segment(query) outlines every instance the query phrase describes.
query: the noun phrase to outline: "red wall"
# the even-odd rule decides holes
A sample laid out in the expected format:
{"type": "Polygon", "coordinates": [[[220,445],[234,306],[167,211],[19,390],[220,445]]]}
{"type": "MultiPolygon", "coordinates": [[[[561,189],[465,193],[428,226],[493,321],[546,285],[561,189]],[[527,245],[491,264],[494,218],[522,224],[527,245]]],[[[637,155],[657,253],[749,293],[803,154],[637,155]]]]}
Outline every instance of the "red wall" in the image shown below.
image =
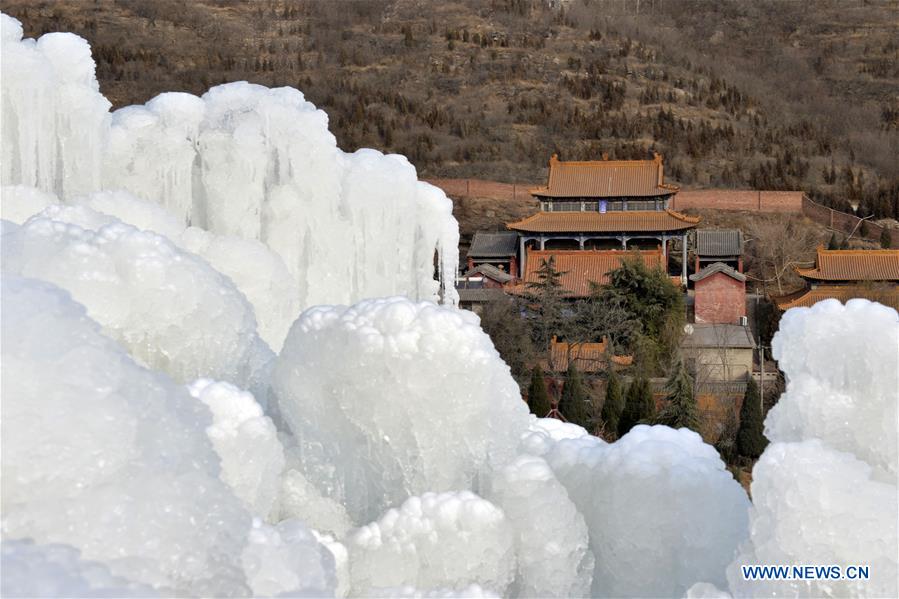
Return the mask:
{"type": "Polygon", "coordinates": [[[717,272],[695,283],[694,307],[695,321],[705,323],[738,324],[741,317],[746,315],[745,304],[745,282],[738,281],[722,273],[717,272]]]}

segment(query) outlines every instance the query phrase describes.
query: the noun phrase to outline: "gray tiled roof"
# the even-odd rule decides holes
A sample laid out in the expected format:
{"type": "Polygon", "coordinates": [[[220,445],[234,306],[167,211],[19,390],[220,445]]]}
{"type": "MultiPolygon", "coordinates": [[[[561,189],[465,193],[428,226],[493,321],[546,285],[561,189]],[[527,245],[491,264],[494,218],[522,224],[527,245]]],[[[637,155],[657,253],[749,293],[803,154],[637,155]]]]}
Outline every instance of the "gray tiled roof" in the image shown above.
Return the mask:
{"type": "Polygon", "coordinates": [[[703,229],[696,231],[696,254],[701,257],[712,257],[735,256],[742,254],[742,234],[740,230],[736,229],[703,229]]]}
{"type": "Polygon", "coordinates": [[[477,231],[474,235],[468,253],[468,257],[475,258],[507,258],[516,254],[518,242],[518,233],[513,231],[503,231],[497,232],[477,231]]]}
{"type": "Polygon", "coordinates": [[[474,268],[464,274],[465,277],[471,277],[480,274],[501,283],[506,283],[512,280],[513,276],[507,272],[489,264],[481,264],[474,268]]]}
{"type": "Polygon", "coordinates": [[[460,303],[484,303],[499,300],[505,296],[502,290],[494,288],[458,288],[460,303]]]}
{"type": "Polygon", "coordinates": [[[715,273],[720,272],[725,274],[738,281],[746,281],[746,276],[727,265],[721,262],[714,262],[703,268],[695,274],[690,275],[689,279],[694,282],[699,281],[715,273]]]}
{"type": "Polygon", "coordinates": [[[703,348],[714,348],[718,347],[735,348],[755,348],[756,344],[749,328],[741,325],[697,323],[692,325],[692,333],[684,336],[684,345],[688,347],[703,348]]]}

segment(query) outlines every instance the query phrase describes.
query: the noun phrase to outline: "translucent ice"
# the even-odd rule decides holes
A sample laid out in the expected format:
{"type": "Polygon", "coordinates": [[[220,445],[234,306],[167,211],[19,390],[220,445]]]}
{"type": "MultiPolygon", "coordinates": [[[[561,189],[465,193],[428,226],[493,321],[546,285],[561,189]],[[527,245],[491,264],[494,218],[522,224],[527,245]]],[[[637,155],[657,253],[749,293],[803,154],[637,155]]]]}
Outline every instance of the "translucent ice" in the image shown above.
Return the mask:
{"type": "Polygon", "coordinates": [[[264,415],[262,408],[251,395],[230,384],[201,379],[190,385],[190,393],[209,408],[213,416],[213,423],[205,430],[216,452],[221,460],[221,477],[245,503],[251,512],[265,516],[269,514],[280,489],[280,475],[284,465],[284,453],[271,419],[264,415]]]}
{"type": "Polygon", "coordinates": [[[58,204],[58,200],[54,194],[42,191],[36,188],[23,185],[13,185],[11,186],[3,186],[0,190],[0,212],[3,219],[19,224],[23,223],[31,216],[52,205],[58,204]]]}
{"type": "Polygon", "coordinates": [[[149,586],[134,583],[111,575],[107,567],[100,563],[81,560],[79,551],[71,546],[55,544],[49,545],[37,545],[27,540],[3,541],[0,547],[0,569],[3,573],[0,583],[0,594],[4,597],[89,597],[100,598],[155,597],[159,594],[149,586]]]}
{"type": "Polygon", "coordinates": [[[252,308],[230,280],[213,269],[204,261],[179,249],[164,237],[116,222],[93,231],[41,217],[30,219],[25,225],[3,236],[4,267],[6,271],[50,281],[64,288],[87,307],[89,315],[103,325],[105,332],[120,342],[143,364],[167,372],[179,381],[208,377],[231,382],[251,389],[273,354],[258,336],[252,308]]]}
{"type": "Polygon", "coordinates": [[[501,470],[493,481],[490,498],[499,507],[503,509],[515,533],[517,561],[517,576],[510,594],[521,597],[584,597],[589,595],[594,566],[594,557],[589,547],[588,531],[583,517],[569,498],[565,489],[556,479],[552,471],[543,459],[533,456],[522,456],[501,470]]]}
{"type": "Polygon", "coordinates": [[[364,593],[373,589],[410,586],[422,589],[454,588],[459,581],[477,584],[503,594],[514,578],[515,560],[513,533],[509,523],[501,510],[489,502],[467,491],[453,493],[426,493],[420,497],[410,497],[399,509],[390,509],[377,521],[356,530],[347,538],[353,594],[364,593]]]}
{"type": "Polygon", "coordinates": [[[304,473],[325,494],[343,503],[356,524],[365,523],[412,494],[459,489],[478,490],[482,475],[514,458],[518,440],[528,424],[527,410],[514,380],[473,313],[400,298],[363,301],[352,307],[319,307],[308,310],[292,327],[276,365],[273,384],[281,411],[300,444],[304,473]]]}
{"type": "Polygon", "coordinates": [[[771,442],[753,470],[751,524],[752,535],[727,573],[734,596],[756,596],[775,593],[806,597],[825,596],[897,596],[899,499],[896,482],[896,455],[897,397],[899,393],[899,317],[895,310],[864,300],[850,300],[845,306],[831,299],[809,308],[792,309],[785,313],[772,344],[774,353],[787,378],[786,390],[765,420],[765,433],[771,442]],[[743,581],[741,564],[774,564],[869,565],[871,580],[743,581]]]}
{"type": "Polygon", "coordinates": [[[705,581],[725,586],[724,570],[747,535],[747,513],[749,502],[745,493],[727,470],[714,448],[704,443],[699,435],[687,429],[674,430],[667,427],[638,425],[614,444],[606,444],[591,436],[559,441],[547,456],[548,461],[584,516],[590,531],[590,543],[596,559],[592,596],[641,597],[680,596],[695,583],[705,581]]]}

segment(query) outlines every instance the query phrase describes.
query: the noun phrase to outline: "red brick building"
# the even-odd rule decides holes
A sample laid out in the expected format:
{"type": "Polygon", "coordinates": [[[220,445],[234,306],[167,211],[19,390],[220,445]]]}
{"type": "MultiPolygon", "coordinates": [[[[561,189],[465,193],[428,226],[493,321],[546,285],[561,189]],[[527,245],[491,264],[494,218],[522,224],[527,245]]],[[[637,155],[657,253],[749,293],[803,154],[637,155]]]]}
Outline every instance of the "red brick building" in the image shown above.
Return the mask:
{"type": "Polygon", "coordinates": [[[746,276],[721,262],[716,262],[705,267],[698,272],[690,276],[690,280],[694,282],[694,308],[695,322],[700,323],[727,324],[741,324],[742,319],[746,316],[746,276]]]}

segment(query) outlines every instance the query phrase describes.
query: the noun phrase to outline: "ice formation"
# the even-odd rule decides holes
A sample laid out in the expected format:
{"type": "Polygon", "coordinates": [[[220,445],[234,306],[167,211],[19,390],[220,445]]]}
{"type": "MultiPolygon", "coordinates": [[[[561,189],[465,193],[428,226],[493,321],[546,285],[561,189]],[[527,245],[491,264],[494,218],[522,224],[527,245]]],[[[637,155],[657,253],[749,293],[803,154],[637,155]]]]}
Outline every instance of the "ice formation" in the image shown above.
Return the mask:
{"type": "Polygon", "coordinates": [[[863,300],[850,300],[845,306],[832,299],[808,308],[788,310],[772,343],[774,355],[787,376],[787,389],[765,420],[765,432],[771,442],[753,470],[751,524],[752,536],[728,571],[731,590],[739,597],[772,594],[809,597],[822,596],[858,596],[897,597],[899,499],[897,495],[897,396],[899,392],[899,317],[895,310],[863,300]],[[774,564],[869,565],[871,580],[769,581],[744,581],[740,566],[747,564],[774,564]]]}
{"type": "Polygon", "coordinates": [[[297,306],[352,302],[368,297],[403,294],[418,299],[456,300],[453,282],[458,260],[458,230],[450,202],[442,191],[417,179],[415,168],[403,157],[365,149],[345,154],[327,128],[327,117],[293,88],[272,89],[244,82],[216,86],[201,97],[183,93],[163,93],[142,106],[131,106],[109,113],[109,103],[99,92],[88,43],[73,34],[52,33],[37,40],[22,39],[22,27],[15,19],[2,15],[3,98],[2,185],[25,185],[56,194],[63,201],[100,190],[124,190],[161,206],[184,226],[193,225],[219,235],[259,241],[281,256],[293,280],[297,306]],[[441,255],[436,266],[444,286],[435,281],[435,250],[441,255]]]}
{"type": "Polygon", "coordinates": [[[526,430],[529,415],[509,371],[472,313],[402,298],[367,300],[351,307],[319,307],[308,310],[292,327],[275,367],[273,384],[282,414],[298,440],[305,471],[322,492],[344,504],[355,524],[363,524],[411,495],[460,489],[476,490],[491,469],[513,459],[520,435],[526,430]]]}
{"type": "Polygon", "coordinates": [[[2,292],[3,502],[3,534],[6,539],[31,538],[40,543],[62,543],[79,548],[84,559],[102,561],[114,576],[155,587],[164,595],[229,595],[255,592],[257,573],[243,562],[255,554],[277,555],[295,566],[302,557],[304,579],[280,578],[280,591],[333,589],[334,570],[332,554],[307,533],[275,531],[266,535],[251,529],[252,517],[220,477],[219,460],[204,431],[213,424],[208,408],[167,377],[138,366],[116,343],[101,334],[100,327],[66,293],[48,283],[4,276],[2,292]],[[323,588],[319,580],[331,581],[323,588]]]}
{"type": "MultiPolygon", "coordinates": [[[[66,289],[79,302],[87,307],[89,315],[103,325],[104,332],[123,344],[136,359],[149,367],[167,372],[178,381],[187,382],[202,377],[228,381],[245,388],[256,388],[273,353],[258,336],[253,309],[229,279],[213,269],[204,261],[178,248],[166,238],[116,222],[91,230],[43,217],[31,219],[15,231],[2,235],[4,269],[8,272],[52,282],[66,289]]],[[[67,209],[87,211],[83,206],[67,209]]]]}
{"type": "Polygon", "coordinates": [[[33,187],[22,185],[12,185],[0,187],[0,216],[5,220],[18,224],[22,224],[31,216],[50,206],[58,204],[58,199],[54,194],[41,191],[33,187]]]}
{"type": "Polygon", "coordinates": [[[705,581],[725,586],[724,570],[734,557],[737,547],[747,536],[747,513],[749,502],[745,493],[727,470],[714,448],[702,442],[699,435],[687,429],[674,430],[667,427],[639,425],[614,444],[606,444],[590,436],[558,441],[547,456],[547,460],[586,520],[596,561],[592,589],[592,596],[637,597],[680,596],[695,583],[705,581]]]}
{"type": "Polygon", "coordinates": [[[566,490],[556,479],[552,471],[543,459],[535,456],[521,456],[499,472],[492,484],[490,499],[505,512],[515,533],[517,561],[517,575],[511,595],[525,597],[585,597],[589,595],[594,566],[594,557],[589,547],[588,531],[583,517],[570,499],[566,490]]]}
{"type": "Polygon", "coordinates": [[[112,575],[104,564],[82,560],[78,550],[68,545],[35,545],[32,541],[13,540],[0,543],[0,571],[4,572],[0,580],[0,597],[27,597],[31,598],[64,596],[100,598],[155,597],[160,596],[152,587],[135,583],[112,575]]]}
{"type": "Polygon", "coordinates": [[[265,515],[269,514],[280,490],[280,475],[284,465],[284,453],[271,419],[264,415],[262,408],[251,395],[230,384],[201,379],[189,386],[190,394],[207,406],[212,413],[213,423],[205,430],[221,462],[221,477],[245,503],[252,513],[265,515]]]}
{"type": "Polygon", "coordinates": [[[471,492],[431,493],[407,499],[399,509],[390,509],[377,521],[355,530],[348,538],[352,587],[355,593],[365,593],[380,588],[414,587],[420,589],[455,588],[461,582],[474,583],[505,596],[505,591],[512,582],[515,566],[513,531],[502,510],[471,492]]]}

